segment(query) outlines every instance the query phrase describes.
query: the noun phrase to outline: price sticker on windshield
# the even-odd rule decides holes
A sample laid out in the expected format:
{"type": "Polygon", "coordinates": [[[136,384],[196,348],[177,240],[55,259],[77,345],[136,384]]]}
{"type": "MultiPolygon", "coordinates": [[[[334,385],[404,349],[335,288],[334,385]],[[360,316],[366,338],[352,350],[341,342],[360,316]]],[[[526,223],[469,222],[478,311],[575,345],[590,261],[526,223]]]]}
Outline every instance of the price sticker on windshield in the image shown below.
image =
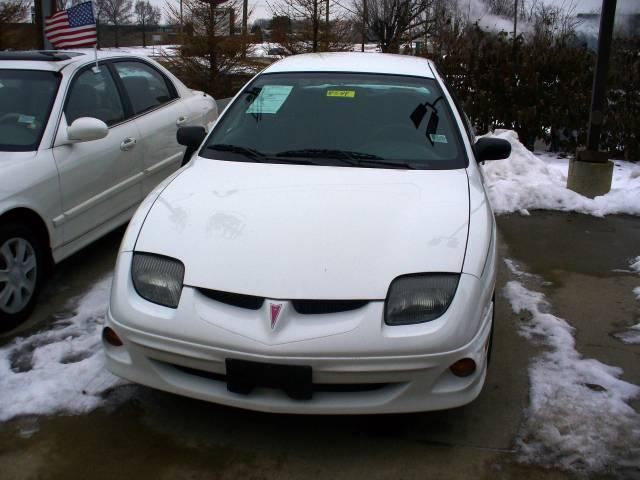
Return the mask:
{"type": "Polygon", "coordinates": [[[441,134],[430,134],[430,138],[433,143],[448,143],[447,138],[445,135],[441,134]]]}
{"type": "Polygon", "coordinates": [[[262,114],[275,114],[285,102],[290,94],[293,88],[292,86],[269,85],[265,85],[261,90],[259,95],[247,109],[245,113],[262,114]]]}
{"type": "Polygon", "coordinates": [[[329,97],[353,98],[355,97],[355,93],[357,93],[353,90],[327,90],[326,96],[329,97]]]}

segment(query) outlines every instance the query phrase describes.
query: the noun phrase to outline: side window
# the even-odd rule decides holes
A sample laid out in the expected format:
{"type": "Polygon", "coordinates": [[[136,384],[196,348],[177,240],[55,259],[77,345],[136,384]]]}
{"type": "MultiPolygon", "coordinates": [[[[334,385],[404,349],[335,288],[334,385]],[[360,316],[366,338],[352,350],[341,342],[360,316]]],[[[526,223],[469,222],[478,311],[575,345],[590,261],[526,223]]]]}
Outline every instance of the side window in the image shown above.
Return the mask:
{"type": "Polygon", "coordinates": [[[64,111],[68,124],[81,117],[92,117],[102,120],[109,126],[124,120],[125,116],[121,99],[114,81],[106,67],[102,67],[99,73],[95,73],[90,69],[84,70],[73,80],[64,111]]]}
{"type": "Polygon", "coordinates": [[[175,98],[175,94],[170,90],[168,82],[162,74],[155,69],[143,63],[134,61],[123,61],[112,64],[121,80],[131,102],[134,114],[138,114],[147,110],[152,109],[175,98]]]}

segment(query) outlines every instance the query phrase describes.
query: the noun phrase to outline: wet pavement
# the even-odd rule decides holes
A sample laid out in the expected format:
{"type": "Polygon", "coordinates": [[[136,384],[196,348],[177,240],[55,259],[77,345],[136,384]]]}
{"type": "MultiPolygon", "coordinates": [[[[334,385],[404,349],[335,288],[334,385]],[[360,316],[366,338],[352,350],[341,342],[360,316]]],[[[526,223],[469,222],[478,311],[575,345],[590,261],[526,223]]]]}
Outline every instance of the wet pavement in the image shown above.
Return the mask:
{"type": "MultiPolygon", "coordinates": [[[[518,334],[518,319],[500,291],[513,274],[500,262],[493,358],[485,388],[478,399],[470,405],[450,411],[388,416],[293,416],[256,413],[201,402],[137,386],[122,386],[109,393],[106,407],[81,415],[27,416],[0,423],[0,479],[151,478],[155,479],[298,478],[406,478],[573,478],[572,474],[518,462],[516,440],[528,403],[529,382],[527,367],[539,350],[518,334]]],[[[640,346],[623,344],[612,335],[640,321],[640,305],[631,291],[640,284],[640,276],[626,271],[630,258],[640,255],[640,218],[628,217],[597,218],[574,214],[534,213],[530,218],[517,215],[499,216],[500,254],[545,280],[541,286],[554,312],[576,328],[577,349],[582,355],[624,368],[623,379],[640,385],[640,346]]],[[[31,321],[18,332],[0,338],[0,345],[38,330],[64,312],[68,302],[111,271],[122,233],[120,229],[61,264],[31,321]]],[[[627,469],[623,475],[640,478],[639,470],[627,469]]]]}

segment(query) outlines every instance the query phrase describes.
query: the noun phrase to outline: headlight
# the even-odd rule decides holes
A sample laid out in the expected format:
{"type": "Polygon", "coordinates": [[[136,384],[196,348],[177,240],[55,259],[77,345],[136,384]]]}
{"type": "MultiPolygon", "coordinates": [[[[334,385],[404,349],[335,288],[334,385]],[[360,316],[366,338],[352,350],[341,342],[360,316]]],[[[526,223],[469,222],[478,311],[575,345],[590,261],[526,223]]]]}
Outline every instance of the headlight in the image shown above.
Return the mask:
{"type": "Polygon", "coordinates": [[[396,278],[390,286],[385,305],[385,324],[390,325],[406,325],[427,322],[438,318],[446,311],[454,296],[459,280],[460,274],[437,273],[439,274],[409,275],[396,278]]]}
{"type": "Polygon", "coordinates": [[[145,299],[151,302],[172,308],[177,308],[179,301],[183,285],[184,273],[184,265],[178,260],[167,257],[152,254],[142,253],[134,253],[133,258],[131,272],[134,287],[139,295],[145,299]]]}

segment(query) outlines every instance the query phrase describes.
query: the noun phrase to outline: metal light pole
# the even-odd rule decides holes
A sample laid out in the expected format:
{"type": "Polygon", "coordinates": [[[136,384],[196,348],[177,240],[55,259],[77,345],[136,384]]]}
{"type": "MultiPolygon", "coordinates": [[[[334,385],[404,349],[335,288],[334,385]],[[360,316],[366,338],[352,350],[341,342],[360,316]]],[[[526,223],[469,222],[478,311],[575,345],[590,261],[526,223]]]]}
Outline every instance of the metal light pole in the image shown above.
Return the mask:
{"type": "Polygon", "coordinates": [[[601,14],[596,67],[594,76],[587,142],[587,148],[594,151],[598,150],[602,124],[604,120],[604,114],[603,110],[606,97],[606,81],[608,72],[616,5],[616,0],[603,0],[603,5],[601,14]]]}
{"type": "Polygon", "coordinates": [[[517,27],[518,7],[518,0],[515,0],[514,9],[513,31],[513,40],[515,44],[515,42],[517,31],[517,27]]]}
{"type": "Polygon", "coordinates": [[[367,0],[363,0],[363,8],[362,29],[362,37],[361,42],[362,40],[361,51],[364,52],[365,50],[366,33],[367,27],[367,0]]]}
{"type": "Polygon", "coordinates": [[[330,18],[329,11],[329,0],[326,0],[325,9],[325,26],[326,46],[326,50],[329,51],[330,39],[329,22],[330,18]]]}
{"type": "Polygon", "coordinates": [[[35,0],[34,3],[36,26],[37,24],[38,36],[37,41],[39,49],[52,50],[53,47],[44,34],[44,19],[56,13],[56,7],[55,0],[35,0]]]}
{"type": "Polygon", "coordinates": [[[243,7],[242,30],[242,41],[243,43],[242,58],[245,58],[247,46],[247,39],[248,5],[248,0],[243,0],[243,7]]]}
{"type": "Polygon", "coordinates": [[[587,141],[587,148],[578,150],[575,160],[570,162],[567,183],[567,188],[591,198],[610,192],[613,170],[613,162],[608,160],[608,153],[599,151],[600,136],[604,117],[604,111],[606,99],[606,79],[608,71],[616,5],[616,0],[603,0],[600,22],[597,57],[592,92],[587,141]]]}

